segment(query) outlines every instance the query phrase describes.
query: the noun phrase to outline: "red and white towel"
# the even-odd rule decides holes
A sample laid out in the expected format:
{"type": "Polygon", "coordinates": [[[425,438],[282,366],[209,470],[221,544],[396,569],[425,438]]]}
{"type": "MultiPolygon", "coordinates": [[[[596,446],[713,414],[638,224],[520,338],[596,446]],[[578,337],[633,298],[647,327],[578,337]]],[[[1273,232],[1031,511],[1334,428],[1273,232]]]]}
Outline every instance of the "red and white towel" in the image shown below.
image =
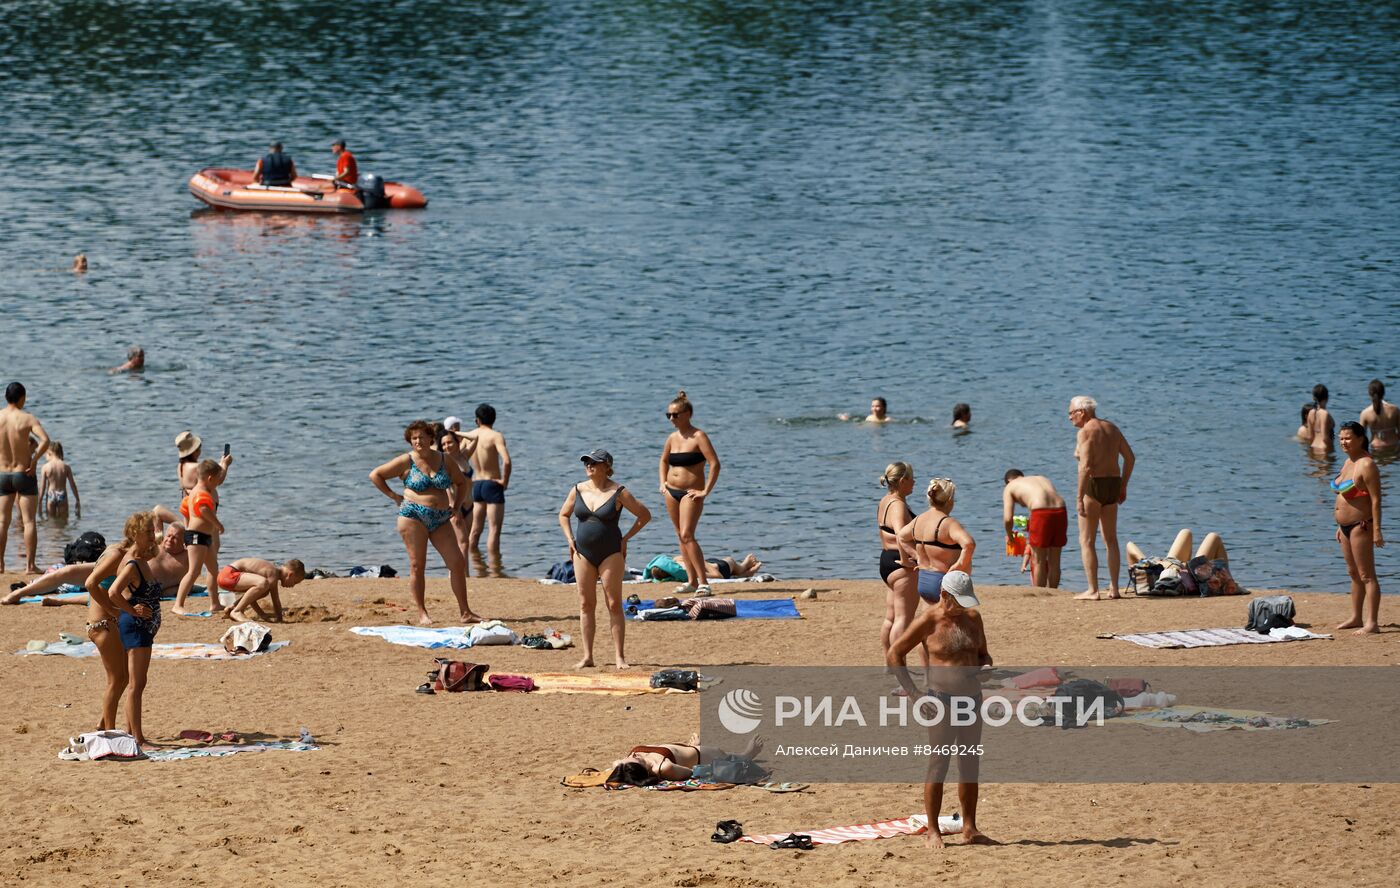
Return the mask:
{"type": "MultiPolygon", "coordinates": [[[[916,814],[905,818],[868,824],[835,827],[813,830],[798,830],[768,835],[742,836],[738,841],[767,845],[785,838],[793,832],[810,836],[814,845],[827,845],[908,835],[923,834],[928,820],[924,814],[916,814]]],[[[945,834],[962,830],[962,821],[958,815],[939,817],[939,826],[945,834]]]]}

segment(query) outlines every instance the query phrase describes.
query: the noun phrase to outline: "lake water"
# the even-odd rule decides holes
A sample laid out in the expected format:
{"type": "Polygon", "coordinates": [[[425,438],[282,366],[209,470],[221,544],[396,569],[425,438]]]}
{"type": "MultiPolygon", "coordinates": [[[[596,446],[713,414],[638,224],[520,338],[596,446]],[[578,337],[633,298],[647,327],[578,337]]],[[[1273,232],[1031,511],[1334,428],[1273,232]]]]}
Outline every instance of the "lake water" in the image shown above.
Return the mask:
{"type": "MultiPolygon", "coordinates": [[[[46,561],[82,528],[116,536],[126,513],[176,496],[174,435],[193,427],[212,456],[228,440],[237,460],[224,493],[227,555],[296,556],[326,567],[405,562],[391,505],[368,484],[369,469],[401,451],[405,422],[496,405],[515,460],[503,556],[507,573],[536,576],[564,554],[555,514],[585,450],[604,445],[616,455],[618,473],[659,515],[634,545],[635,562],[675,547],[655,480],[667,400],[684,387],[725,464],[698,535],[708,554],[757,552],[780,577],[876,576],[875,481],[891,459],[958,481],[957,515],[978,539],[977,578],[1012,582],[1017,562],[1000,554],[1001,473],[1013,465],[1074,489],[1069,396],[1093,393],[1139,454],[1121,534],[1159,553],[1181,526],[1223,533],[1242,584],[1345,590],[1326,482],[1338,459],[1314,459],[1290,437],[1312,384],[1328,383],[1339,419],[1355,417],[1372,376],[1400,384],[1396,255],[1400,255],[1400,3],[820,2],[283,2],[277,3],[35,3],[0,31],[9,209],[0,225],[0,375],[27,383],[31,408],[68,450],[87,508],[80,524],[40,531],[46,561]],[[330,171],[329,141],[345,136],[365,169],[422,187],[429,209],[326,220],[200,211],[184,183],[202,165],[250,166],[276,136],[306,171],[330,171]],[[883,394],[900,423],[877,429],[835,420],[883,394]],[[132,342],[147,347],[150,368],[139,376],[107,376],[132,342]],[[956,437],[946,426],[955,401],[973,404],[973,433],[956,437]],[[82,250],[93,270],[80,278],[61,271],[82,250]]],[[[1065,551],[1066,586],[1083,583],[1075,545],[1065,551]]],[[[1395,546],[1380,553],[1381,583],[1393,585],[1395,546]]]]}

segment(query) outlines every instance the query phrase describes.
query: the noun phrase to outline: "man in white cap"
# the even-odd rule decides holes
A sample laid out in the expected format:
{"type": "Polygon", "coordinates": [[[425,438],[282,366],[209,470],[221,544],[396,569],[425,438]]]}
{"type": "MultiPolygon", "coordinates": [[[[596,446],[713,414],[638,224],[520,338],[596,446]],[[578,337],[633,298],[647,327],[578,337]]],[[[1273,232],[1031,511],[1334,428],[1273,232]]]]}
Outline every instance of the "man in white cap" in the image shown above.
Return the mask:
{"type": "Polygon", "coordinates": [[[943,848],[944,842],[936,826],[952,751],[956,753],[959,771],[958,797],[963,823],[961,834],[965,844],[993,844],[976,826],[982,724],[980,714],[982,699],[978,670],[993,663],[988,650],[977,598],[969,574],[955,569],[943,577],[938,602],[916,617],[900,637],[891,641],[886,661],[914,706],[923,706],[924,718],[934,720],[929,727],[929,742],[935,751],[930,757],[924,800],[928,822],[927,844],[932,848],[943,848]],[[927,692],[919,692],[905,664],[906,656],[922,644],[928,648],[927,692]],[[955,723],[954,712],[968,708],[977,715],[967,724],[955,723]]]}

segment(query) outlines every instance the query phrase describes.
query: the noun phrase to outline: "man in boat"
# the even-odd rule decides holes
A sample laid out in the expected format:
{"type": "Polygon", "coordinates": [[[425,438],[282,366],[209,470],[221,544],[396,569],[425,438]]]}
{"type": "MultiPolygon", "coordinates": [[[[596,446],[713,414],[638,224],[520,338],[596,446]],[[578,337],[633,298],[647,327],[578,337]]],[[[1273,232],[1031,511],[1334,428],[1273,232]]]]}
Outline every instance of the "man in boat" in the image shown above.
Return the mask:
{"type": "Polygon", "coordinates": [[[283,145],[279,142],[273,142],[269,148],[269,152],[258,161],[253,171],[255,180],[265,186],[290,186],[297,175],[295,166],[291,157],[283,153],[283,145]]]}
{"type": "Polygon", "coordinates": [[[333,142],[331,148],[334,155],[337,159],[334,183],[338,186],[353,188],[358,184],[358,172],[356,158],[348,151],[344,139],[333,142]]]}

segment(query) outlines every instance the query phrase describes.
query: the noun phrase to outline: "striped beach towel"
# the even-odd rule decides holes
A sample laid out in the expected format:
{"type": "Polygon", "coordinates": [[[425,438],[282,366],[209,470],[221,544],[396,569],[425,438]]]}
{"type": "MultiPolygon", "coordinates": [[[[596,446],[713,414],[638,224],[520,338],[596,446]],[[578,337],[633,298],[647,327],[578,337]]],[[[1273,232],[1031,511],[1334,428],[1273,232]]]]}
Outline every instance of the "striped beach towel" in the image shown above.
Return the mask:
{"type": "MultiPolygon", "coordinates": [[[[737,841],[767,845],[785,838],[793,832],[810,836],[814,845],[828,845],[900,836],[921,834],[926,831],[927,819],[922,813],[903,818],[872,823],[812,830],[798,830],[767,835],[743,836],[737,841]]],[[[939,817],[939,827],[945,835],[963,829],[959,814],[939,817]]]]}
{"type": "Polygon", "coordinates": [[[1278,637],[1240,628],[1210,628],[1131,634],[1116,634],[1109,637],[1126,641],[1143,647],[1160,649],[1191,648],[1245,644],[1260,644],[1327,638],[1332,636],[1306,632],[1305,636],[1278,637]]]}

